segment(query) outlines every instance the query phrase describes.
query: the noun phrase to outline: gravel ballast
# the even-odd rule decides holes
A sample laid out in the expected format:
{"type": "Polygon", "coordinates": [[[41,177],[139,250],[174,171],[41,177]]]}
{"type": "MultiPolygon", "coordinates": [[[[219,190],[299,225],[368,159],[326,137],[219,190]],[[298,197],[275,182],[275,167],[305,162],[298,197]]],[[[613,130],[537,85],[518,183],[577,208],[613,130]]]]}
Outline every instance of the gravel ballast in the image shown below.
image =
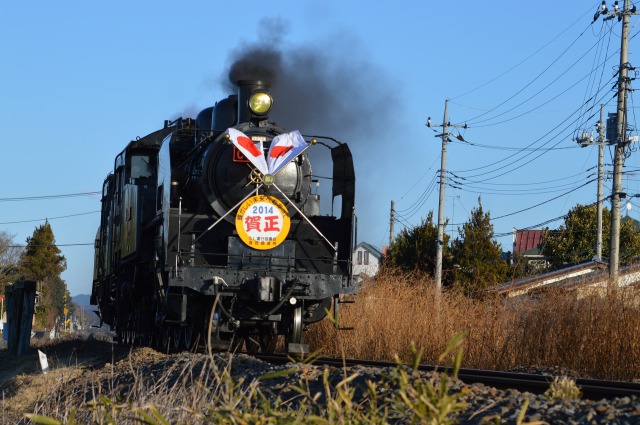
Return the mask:
{"type": "MultiPolygon", "coordinates": [[[[465,391],[461,399],[467,406],[450,418],[460,423],[467,424],[502,423],[516,423],[528,399],[523,423],[544,422],[551,424],[635,424],[640,423],[640,399],[634,396],[598,400],[552,401],[541,395],[513,390],[502,390],[480,384],[468,384],[458,380],[451,380],[450,392],[465,391]]],[[[325,368],[329,371],[330,382],[337,383],[346,376],[359,375],[350,384],[355,387],[359,387],[362,391],[356,391],[356,397],[364,394],[367,379],[382,386],[389,381],[384,378],[392,373],[391,368],[377,368],[354,366],[343,369],[326,366],[312,366],[292,363],[280,366],[275,366],[240,353],[232,359],[232,376],[243,377],[248,380],[279,370],[296,369],[297,371],[284,377],[261,381],[262,390],[268,393],[271,389],[283,399],[288,398],[286,389],[289,384],[298,385],[301,380],[308,382],[311,392],[323,392],[323,377],[325,368]]],[[[430,379],[434,376],[429,372],[413,372],[412,378],[430,379]]],[[[393,391],[393,387],[386,390],[393,391]]]]}

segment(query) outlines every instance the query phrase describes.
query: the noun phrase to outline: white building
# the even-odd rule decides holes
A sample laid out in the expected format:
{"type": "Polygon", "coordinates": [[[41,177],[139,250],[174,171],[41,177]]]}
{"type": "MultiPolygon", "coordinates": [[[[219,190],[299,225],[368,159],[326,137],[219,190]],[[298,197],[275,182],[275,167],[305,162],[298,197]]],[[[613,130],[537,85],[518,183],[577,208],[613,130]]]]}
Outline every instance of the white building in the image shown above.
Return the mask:
{"type": "Polygon", "coordinates": [[[381,251],[375,247],[365,242],[360,242],[354,250],[352,259],[353,263],[353,274],[356,276],[360,275],[363,278],[367,276],[371,277],[377,274],[382,256],[381,251]]]}

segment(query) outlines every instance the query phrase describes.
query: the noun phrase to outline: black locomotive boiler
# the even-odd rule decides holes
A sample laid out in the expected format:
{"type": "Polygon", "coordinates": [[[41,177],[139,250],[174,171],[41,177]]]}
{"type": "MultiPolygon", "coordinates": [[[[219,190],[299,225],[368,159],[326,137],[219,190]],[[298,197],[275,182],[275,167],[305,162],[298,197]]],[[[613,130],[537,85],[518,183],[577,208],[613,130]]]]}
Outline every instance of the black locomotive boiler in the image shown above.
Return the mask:
{"type": "Polygon", "coordinates": [[[305,138],[297,131],[288,131],[267,120],[273,102],[269,84],[262,81],[239,81],[237,93],[200,112],[196,119],[186,118],[164,123],[164,128],[130,142],[115,158],[113,172],[104,180],[100,226],[96,236],[94,276],[91,303],[97,306],[101,321],[111,326],[122,344],[145,344],[186,348],[207,340],[215,348],[225,347],[238,348],[244,341],[248,351],[273,352],[278,335],[284,335],[289,351],[304,351],[303,332],[307,325],[323,319],[333,303],[336,313],[342,295],[356,293],[351,261],[356,222],[354,210],[355,178],[352,156],[347,145],[328,138],[305,138]],[[332,210],[339,196],[339,211],[323,214],[316,186],[319,177],[329,177],[332,210]],[[313,171],[309,156],[312,150],[329,148],[328,170],[313,171]]]}

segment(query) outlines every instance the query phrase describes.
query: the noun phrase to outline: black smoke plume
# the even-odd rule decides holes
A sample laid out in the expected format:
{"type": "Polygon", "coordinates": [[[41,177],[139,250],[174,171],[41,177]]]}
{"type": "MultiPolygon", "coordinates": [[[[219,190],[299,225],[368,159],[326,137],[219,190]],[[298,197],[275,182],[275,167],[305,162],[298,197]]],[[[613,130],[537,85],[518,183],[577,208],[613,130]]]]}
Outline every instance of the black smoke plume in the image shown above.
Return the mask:
{"type": "Polygon", "coordinates": [[[287,23],[281,19],[264,19],[259,26],[262,30],[258,37],[258,42],[244,43],[231,52],[229,69],[223,80],[227,93],[234,93],[236,81],[244,79],[259,79],[271,82],[274,108],[269,119],[289,129],[299,129],[302,133],[330,136],[351,143],[358,143],[358,139],[369,139],[374,131],[379,134],[384,125],[400,115],[398,109],[398,85],[391,82],[377,66],[369,60],[358,40],[348,33],[336,34],[314,44],[292,45],[286,43],[287,23]]]}

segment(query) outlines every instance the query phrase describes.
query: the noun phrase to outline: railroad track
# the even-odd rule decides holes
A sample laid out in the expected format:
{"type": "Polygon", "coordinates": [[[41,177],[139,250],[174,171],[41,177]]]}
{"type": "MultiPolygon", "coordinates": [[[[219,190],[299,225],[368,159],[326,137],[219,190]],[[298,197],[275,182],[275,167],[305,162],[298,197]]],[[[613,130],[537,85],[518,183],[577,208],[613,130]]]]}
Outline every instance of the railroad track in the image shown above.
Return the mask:
{"type": "MultiPolygon", "coordinates": [[[[513,389],[523,392],[530,392],[536,394],[543,394],[549,387],[555,376],[514,372],[468,369],[459,369],[458,378],[467,384],[482,384],[500,389],[513,389]]],[[[589,379],[579,379],[574,380],[582,392],[583,398],[593,400],[608,399],[617,397],[634,396],[640,397],[640,383],[624,381],[616,381],[589,379]]],[[[395,362],[372,361],[350,359],[318,358],[313,361],[313,365],[326,365],[338,367],[351,366],[379,367],[380,368],[397,366],[395,362]]],[[[291,361],[287,355],[268,355],[256,354],[254,357],[273,364],[285,364],[291,361]]],[[[451,368],[420,364],[419,371],[431,372],[437,370],[451,375],[451,368]]]]}

